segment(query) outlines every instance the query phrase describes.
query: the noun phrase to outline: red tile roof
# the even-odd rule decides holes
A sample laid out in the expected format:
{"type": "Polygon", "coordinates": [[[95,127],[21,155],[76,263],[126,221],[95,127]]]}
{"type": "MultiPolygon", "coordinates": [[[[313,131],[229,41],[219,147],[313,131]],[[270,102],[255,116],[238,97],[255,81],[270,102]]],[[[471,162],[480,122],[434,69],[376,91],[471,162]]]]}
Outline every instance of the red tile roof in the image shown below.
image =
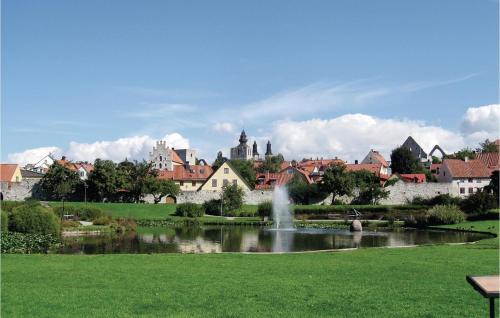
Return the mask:
{"type": "Polygon", "coordinates": [[[436,171],[437,169],[441,169],[442,165],[442,163],[433,163],[432,165],[431,163],[430,170],[431,171],[436,171]]]}
{"type": "Polygon", "coordinates": [[[74,163],[71,162],[71,161],[60,159],[62,160],[56,160],[57,163],[66,168],[72,171],[76,171],[78,170],[74,163]]]}
{"type": "Polygon", "coordinates": [[[382,164],[378,163],[370,164],[364,164],[360,163],[362,164],[346,164],[346,171],[350,172],[355,171],[367,170],[368,171],[376,175],[376,176],[380,176],[380,172],[382,167],[382,164]]]}
{"type": "Polygon", "coordinates": [[[472,160],[468,160],[467,162],[457,159],[445,159],[442,164],[447,167],[451,174],[452,178],[489,178],[491,174],[491,170],[480,160],[476,159],[472,160]]]}
{"type": "Polygon", "coordinates": [[[260,173],[255,176],[257,181],[255,187],[256,190],[265,190],[272,189],[276,186],[281,186],[285,185],[293,179],[295,173],[289,173],[287,169],[292,169],[302,175],[307,183],[311,184],[313,180],[311,180],[306,172],[300,169],[293,167],[287,167],[278,173],[260,173]]]}
{"type": "Polygon", "coordinates": [[[345,163],[345,162],[339,159],[319,159],[317,160],[304,160],[298,163],[297,165],[298,167],[313,166],[326,166],[335,163],[345,163]]]}
{"type": "Polygon", "coordinates": [[[497,151],[493,153],[480,153],[476,154],[476,159],[477,159],[483,162],[491,172],[495,170],[500,170],[500,155],[497,151]]]}
{"type": "Polygon", "coordinates": [[[0,164],[0,181],[3,182],[9,182],[11,181],[16,170],[18,166],[17,164],[0,164]]]}
{"type": "Polygon", "coordinates": [[[422,183],[426,182],[426,178],[425,174],[399,174],[400,178],[405,182],[422,183]]]}
{"type": "Polygon", "coordinates": [[[189,170],[183,165],[178,165],[174,167],[173,171],[166,170],[158,171],[158,179],[167,179],[177,181],[205,181],[212,174],[213,170],[210,166],[190,165],[189,170]]]}
{"type": "Polygon", "coordinates": [[[88,173],[89,173],[94,170],[94,166],[92,164],[86,163],[74,163],[75,168],[78,169],[81,167],[88,173]]]}

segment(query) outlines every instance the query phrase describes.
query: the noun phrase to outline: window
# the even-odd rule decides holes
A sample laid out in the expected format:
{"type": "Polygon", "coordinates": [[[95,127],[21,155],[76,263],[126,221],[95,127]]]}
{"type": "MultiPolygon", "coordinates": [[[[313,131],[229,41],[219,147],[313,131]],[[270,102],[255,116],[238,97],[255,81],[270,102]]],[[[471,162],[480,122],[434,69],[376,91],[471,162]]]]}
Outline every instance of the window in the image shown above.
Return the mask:
{"type": "Polygon", "coordinates": [[[229,174],[229,168],[224,168],[224,174],[229,174]]]}
{"type": "Polygon", "coordinates": [[[233,179],[232,182],[233,185],[237,185],[237,180],[235,179],[233,179]]]}
{"type": "Polygon", "coordinates": [[[162,161],[162,156],[160,154],[160,161],[162,161]]]}
{"type": "Polygon", "coordinates": [[[477,178],[476,183],[481,183],[481,181],[482,180],[478,179],[477,178]]]}
{"type": "Polygon", "coordinates": [[[80,177],[84,177],[84,172],[82,171],[80,171],[80,177]]]}
{"type": "Polygon", "coordinates": [[[468,183],[473,183],[473,179],[471,178],[469,178],[468,181],[468,183]]]}
{"type": "Polygon", "coordinates": [[[461,187],[460,190],[460,194],[465,194],[465,188],[461,187]]]}
{"type": "Polygon", "coordinates": [[[461,184],[462,183],[465,183],[465,179],[460,179],[461,184]]]}
{"type": "Polygon", "coordinates": [[[217,187],[217,179],[212,179],[212,187],[217,187]]]}
{"type": "Polygon", "coordinates": [[[468,193],[471,194],[473,193],[473,188],[468,188],[468,193]]]}
{"type": "Polygon", "coordinates": [[[287,170],[288,175],[289,174],[293,174],[293,168],[292,170],[291,168],[287,170]]]}
{"type": "Polygon", "coordinates": [[[162,164],[160,162],[159,164],[159,168],[161,169],[162,168],[162,164]]]}
{"type": "Polygon", "coordinates": [[[196,186],[196,181],[192,181],[192,185],[193,187],[196,186]]]}
{"type": "Polygon", "coordinates": [[[182,181],[180,181],[180,186],[183,186],[184,184],[184,182],[182,181]]]}
{"type": "Polygon", "coordinates": [[[16,176],[16,182],[19,182],[19,176],[16,176]]]}
{"type": "Polygon", "coordinates": [[[227,186],[229,184],[229,180],[225,179],[223,181],[223,186],[227,186]]]}

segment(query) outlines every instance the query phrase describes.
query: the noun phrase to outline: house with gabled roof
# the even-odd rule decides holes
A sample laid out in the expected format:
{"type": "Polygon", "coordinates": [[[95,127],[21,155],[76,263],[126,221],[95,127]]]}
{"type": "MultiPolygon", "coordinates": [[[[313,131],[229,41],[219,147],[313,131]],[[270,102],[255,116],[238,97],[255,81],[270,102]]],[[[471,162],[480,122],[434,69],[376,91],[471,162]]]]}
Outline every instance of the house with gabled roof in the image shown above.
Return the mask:
{"type": "Polygon", "coordinates": [[[389,168],[389,164],[380,152],[372,149],[369,152],[361,162],[361,164],[382,164],[383,167],[388,168],[389,168]]]}
{"type": "Polygon", "coordinates": [[[162,170],[158,171],[158,178],[161,179],[171,180],[178,185],[181,191],[197,191],[204,182],[212,175],[213,171],[212,167],[207,165],[190,165],[186,164],[184,165],[178,165],[174,166],[172,171],[168,170],[162,170]]]}
{"type": "Polygon", "coordinates": [[[491,171],[484,162],[478,159],[469,160],[469,159],[464,160],[454,159],[444,159],[437,176],[438,182],[451,182],[457,187],[457,195],[466,196],[477,192],[490,183],[491,171]]]}
{"type": "Polygon", "coordinates": [[[4,163],[0,164],[0,182],[5,183],[18,183],[22,181],[22,176],[20,168],[18,164],[11,164],[4,163]]]}
{"type": "Polygon", "coordinates": [[[208,177],[206,181],[199,187],[198,191],[207,191],[220,192],[225,185],[233,184],[237,185],[241,187],[246,191],[251,191],[252,187],[248,183],[240,174],[230,163],[230,161],[226,161],[208,177]]]}

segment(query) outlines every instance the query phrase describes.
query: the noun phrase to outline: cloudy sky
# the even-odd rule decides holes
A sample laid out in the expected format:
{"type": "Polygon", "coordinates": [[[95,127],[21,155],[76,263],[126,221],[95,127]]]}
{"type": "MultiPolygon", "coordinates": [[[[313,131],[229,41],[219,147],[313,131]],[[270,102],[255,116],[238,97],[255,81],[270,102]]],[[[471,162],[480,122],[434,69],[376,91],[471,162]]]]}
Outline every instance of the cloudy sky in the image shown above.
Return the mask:
{"type": "Polygon", "coordinates": [[[498,101],[498,0],[435,1],[360,1],[260,1],[53,1],[2,1],[2,162],[32,163],[50,152],[77,160],[93,160],[97,157],[115,160],[144,158],[156,140],[162,139],[172,146],[197,148],[201,156],[211,162],[219,149],[226,153],[236,142],[243,127],[252,141],[257,139],[262,153],[267,139],[272,140],[274,152],[282,152],[288,160],[306,157],[338,157],[351,161],[362,158],[372,147],[387,154],[411,134],[428,151],[438,143],[448,152],[467,146],[474,147],[484,138],[497,139],[500,114],[498,101]]]}

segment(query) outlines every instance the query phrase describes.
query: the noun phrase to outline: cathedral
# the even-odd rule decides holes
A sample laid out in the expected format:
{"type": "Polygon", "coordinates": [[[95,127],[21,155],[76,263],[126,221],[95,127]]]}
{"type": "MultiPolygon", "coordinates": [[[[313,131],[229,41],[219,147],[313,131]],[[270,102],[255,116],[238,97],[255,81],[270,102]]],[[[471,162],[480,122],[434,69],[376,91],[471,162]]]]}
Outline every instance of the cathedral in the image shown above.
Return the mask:
{"type": "MultiPolygon", "coordinates": [[[[258,152],[258,148],[255,140],[251,148],[247,143],[248,141],[245,131],[243,130],[241,133],[239,140],[239,145],[231,148],[230,153],[230,160],[253,160],[257,161],[260,160],[260,156],[258,152]]],[[[272,157],[271,142],[268,140],[266,150],[265,157],[272,157]]]]}

